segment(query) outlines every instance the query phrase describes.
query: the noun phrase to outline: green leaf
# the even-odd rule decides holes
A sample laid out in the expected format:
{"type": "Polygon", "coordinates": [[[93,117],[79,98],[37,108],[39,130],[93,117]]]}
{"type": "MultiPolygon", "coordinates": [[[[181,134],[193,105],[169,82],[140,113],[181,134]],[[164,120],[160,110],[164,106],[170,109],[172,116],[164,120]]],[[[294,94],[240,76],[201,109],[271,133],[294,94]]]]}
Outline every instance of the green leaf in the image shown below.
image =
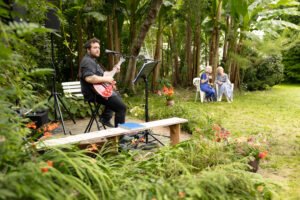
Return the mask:
{"type": "Polygon", "coordinates": [[[34,69],[27,73],[28,76],[37,77],[44,76],[48,75],[53,74],[54,70],[49,68],[38,68],[34,69]]]}
{"type": "Polygon", "coordinates": [[[89,12],[82,15],[84,16],[93,17],[96,21],[101,22],[99,21],[104,21],[108,18],[106,16],[99,12],[92,11],[94,12],[89,12]]]}

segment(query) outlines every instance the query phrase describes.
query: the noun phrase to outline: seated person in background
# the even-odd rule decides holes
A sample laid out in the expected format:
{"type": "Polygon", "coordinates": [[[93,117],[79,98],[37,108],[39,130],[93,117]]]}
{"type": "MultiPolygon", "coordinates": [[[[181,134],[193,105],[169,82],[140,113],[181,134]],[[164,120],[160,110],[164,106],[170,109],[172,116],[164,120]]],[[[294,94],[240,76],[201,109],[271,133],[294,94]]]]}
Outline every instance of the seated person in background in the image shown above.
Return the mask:
{"type": "MultiPolygon", "coordinates": [[[[110,120],[112,117],[114,111],[115,113],[114,126],[118,128],[118,124],[121,124],[125,122],[126,106],[123,102],[120,96],[114,91],[111,97],[105,98],[95,92],[93,88],[93,84],[102,83],[110,83],[114,84],[116,80],[109,76],[104,76],[104,70],[102,66],[98,64],[96,59],[100,56],[100,41],[95,38],[91,38],[85,45],[85,47],[87,52],[81,61],[80,66],[80,79],[82,91],[85,99],[90,102],[94,102],[95,101],[104,105],[105,105],[105,109],[100,118],[102,123],[108,127],[112,127],[112,124],[110,124],[110,120]]],[[[117,65],[119,71],[120,61],[117,65]]]]}
{"type": "Polygon", "coordinates": [[[207,100],[210,101],[215,101],[215,89],[210,85],[209,80],[211,77],[212,70],[211,66],[207,66],[204,73],[201,74],[200,81],[200,87],[201,91],[205,92],[207,100]]]}
{"type": "Polygon", "coordinates": [[[218,100],[221,99],[223,94],[225,94],[226,97],[228,102],[232,102],[233,93],[231,84],[227,74],[225,72],[224,74],[224,70],[220,65],[217,69],[217,76],[215,82],[218,88],[218,96],[217,98],[218,100]]]}

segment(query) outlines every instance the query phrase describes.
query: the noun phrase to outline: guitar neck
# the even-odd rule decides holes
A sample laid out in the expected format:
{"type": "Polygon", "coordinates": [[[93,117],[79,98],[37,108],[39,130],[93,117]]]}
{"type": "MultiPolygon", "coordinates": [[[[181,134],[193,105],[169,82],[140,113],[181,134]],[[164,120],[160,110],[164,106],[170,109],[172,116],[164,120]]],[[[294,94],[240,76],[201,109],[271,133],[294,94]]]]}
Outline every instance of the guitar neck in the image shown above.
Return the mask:
{"type": "Polygon", "coordinates": [[[113,68],[109,73],[108,71],[108,76],[115,77],[113,76],[117,73],[118,69],[118,67],[119,69],[121,65],[124,61],[122,58],[113,68]]]}
{"type": "Polygon", "coordinates": [[[114,67],[111,72],[111,77],[114,77],[117,71],[117,67],[114,67]]]}

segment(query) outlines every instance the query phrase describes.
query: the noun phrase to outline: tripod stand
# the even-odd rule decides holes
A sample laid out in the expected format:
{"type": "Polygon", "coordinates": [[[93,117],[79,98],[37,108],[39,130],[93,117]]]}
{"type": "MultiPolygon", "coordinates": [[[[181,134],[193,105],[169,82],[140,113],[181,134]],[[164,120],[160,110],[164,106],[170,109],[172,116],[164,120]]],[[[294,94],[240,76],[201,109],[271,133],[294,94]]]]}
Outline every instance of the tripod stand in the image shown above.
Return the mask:
{"type": "MultiPolygon", "coordinates": [[[[134,85],[141,77],[144,81],[145,85],[145,121],[147,122],[149,121],[149,117],[148,100],[148,78],[147,78],[149,75],[151,73],[158,63],[158,61],[148,61],[150,62],[145,62],[142,67],[135,79],[133,81],[134,85]]],[[[150,130],[145,130],[144,137],[145,135],[146,143],[150,142],[149,141],[149,136],[151,136],[151,137],[162,145],[164,146],[164,144],[153,135],[150,130]]]]}
{"type": "MultiPolygon", "coordinates": [[[[53,35],[52,31],[50,37],[51,43],[51,56],[52,66],[54,70],[52,80],[52,87],[51,94],[48,99],[49,102],[52,97],[53,97],[54,101],[54,113],[55,121],[58,121],[58,115],[59,115],[63,130],[64,134],[66,135],[65,125],[64,122],[62,112],[60,107],[60,103],[68,114],[69,116],[72,120],[75,125],[76,123],[72,115],[65,105],[60,96],[60,93],[57,92],[56,85],[56,68],[54,62],[54,50],[53,39],[53,35]]],[[[71,132],[68,133],[71,134],[71,132]]]]}

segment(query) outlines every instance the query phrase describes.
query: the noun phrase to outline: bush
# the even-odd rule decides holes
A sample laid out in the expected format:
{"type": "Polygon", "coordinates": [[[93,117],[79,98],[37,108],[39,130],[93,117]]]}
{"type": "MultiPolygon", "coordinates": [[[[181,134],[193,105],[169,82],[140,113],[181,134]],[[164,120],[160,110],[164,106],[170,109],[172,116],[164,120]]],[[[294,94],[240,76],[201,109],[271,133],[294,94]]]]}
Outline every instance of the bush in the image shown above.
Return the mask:
{"type": "Polygon", "coordinates": [[[244,83],[246,89],[251,91],[258,90],[264,90],[268,89],[273,86],[280,83],[283,79],[283,70],[284,68],[282,62],[281,64],[282,59],[280,55],[270,55],[262,60],[257,64],[250,68],[245,69],[245,71],[243,71],[245,75],[243,79],[243,85],[244,83]]]}

